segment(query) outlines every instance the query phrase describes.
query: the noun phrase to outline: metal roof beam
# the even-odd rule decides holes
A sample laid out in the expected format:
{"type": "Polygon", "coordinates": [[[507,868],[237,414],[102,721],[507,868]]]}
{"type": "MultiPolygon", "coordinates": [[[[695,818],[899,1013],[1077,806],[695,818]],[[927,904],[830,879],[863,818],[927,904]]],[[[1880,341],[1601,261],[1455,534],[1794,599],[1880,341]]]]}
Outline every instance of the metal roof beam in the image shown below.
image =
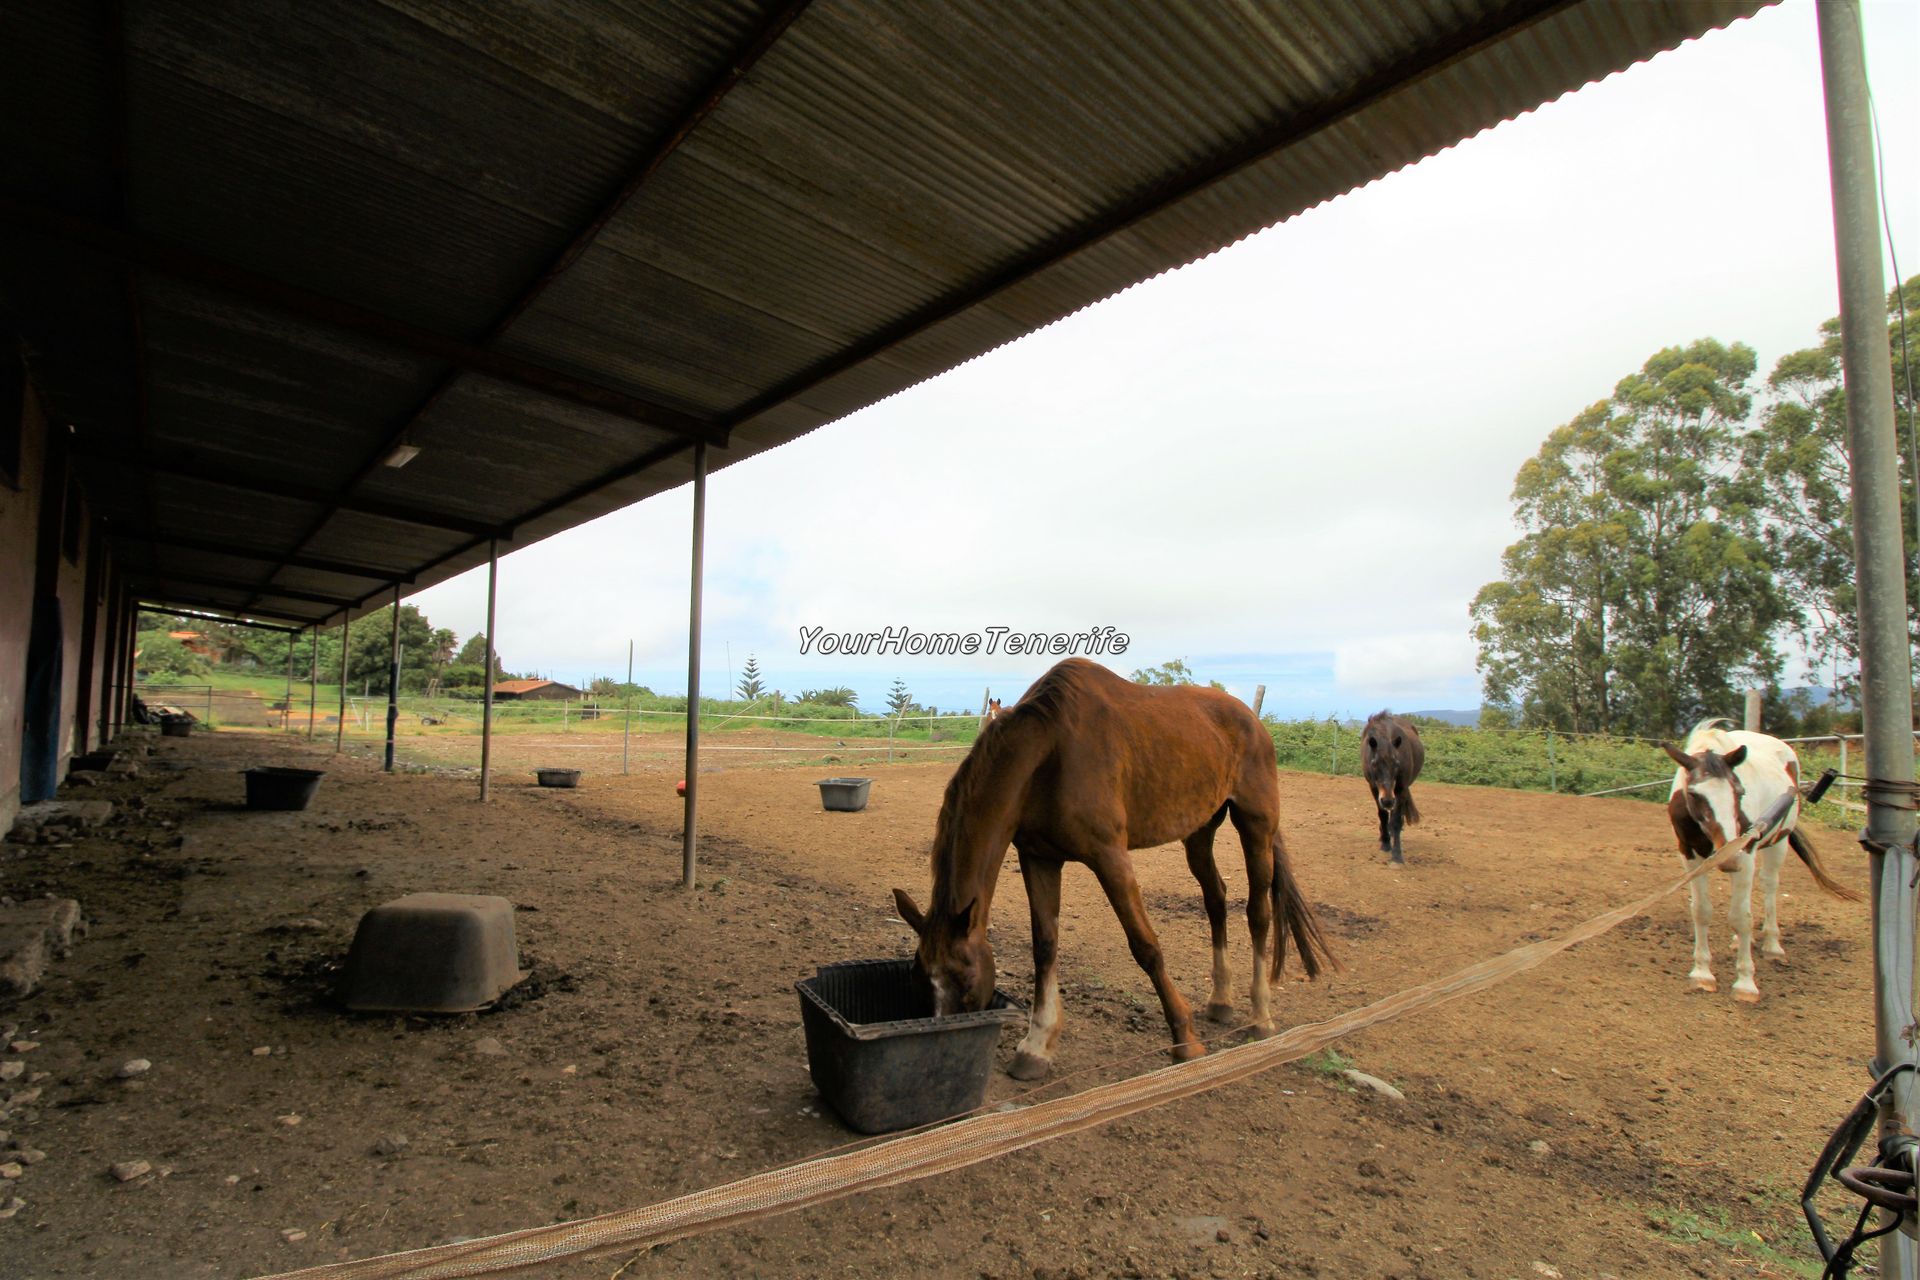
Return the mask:
{"type": "Polygon", "coordinates": [[[161,567],[148,570],[142,570],[132,575],[141,580],[168,583],[176,582],[220,590],[226,590],[331,606],[336,609],[353,607],[357,600],[282,587],[272,583],[245,582],[217,576],[178,571],[161,567]]]}
{"type": "Polygon", "coordinates": [[[252,621],[248,617],[230,616],[226,606],[179,597],[174,603],[188,608],[177,608],[170,604],[157,604],[145,599],[138,600],[136,607],[140,611],[205,621],[221,622],[296,635],[321,623],[294,615],[260,610],[243,611],[252,616],[275,618],[302,624],[296,628],[252,621]]]}
{"type": "Polygon", "coordinates": [[[427,355],[460,369],[578,404],[680,436],[726,447],[727,426],[505,353],[490,350],[350,302],[334,298],[197,253],[126,232],[96,221],[0,194],[0,220],[142,270],[217,289],[274,310],[427,355]]]}
{"type": "MultiPolygon", "coordinates": [[[[370,498],[341,499],[331,490],[262,476],[188,463],[180,460],[161,458],[147,463],[142,469],[152,475],[164,475],[240,491],[345,510],[429,528],[434,528],[480,537],[497,536],[495,525],[461,516],[424,510],[370,498]]],[[[91,461],[116,461],[105,455],[88,455],[91,461]]],[[[122,465],[135,466],[140,464],[122,461],[122,465]]]]}
{"type": "Polygon", "coordinates": [[[364,578],[390,585],[395,582],[411,585],[415,576],[403,571],[302,555],[290,556],[277,552],[245,548],[217,541],[184,537],[122,533],[114,535],[125,542],[212,554],[334,574],[364,578]]]}

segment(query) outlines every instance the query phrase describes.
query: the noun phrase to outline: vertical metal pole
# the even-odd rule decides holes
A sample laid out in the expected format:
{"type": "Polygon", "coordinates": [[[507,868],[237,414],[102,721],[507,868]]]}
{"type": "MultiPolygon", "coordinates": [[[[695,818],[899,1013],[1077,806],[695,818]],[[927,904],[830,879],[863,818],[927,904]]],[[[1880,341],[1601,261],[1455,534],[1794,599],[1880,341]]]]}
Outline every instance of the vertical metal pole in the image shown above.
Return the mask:
{"type": "Polygon", "coordinates": [[[630,639],[626,685],[623,691],[625,706],[625,723],[623,727],[623,775],[629,774],[631,710],[634,651],[634,641],[630,639]]]}
{"type": "MultiPolygon", "coordinates": [[[[1912,702],[1912,664],[1907,635],[1903,537],[1879,221],[1860,9],[1857,0],[1827,0],[1816,6],[1826,109],[1847,406],[1860,640],[1867,820],[1861,843],[1869,850],[1873,913],[1876,1070],[1920,1059],[1912,1036],[1916,978],[1912,702]]],[[[1881,1139],[1914,1159],[1915,1071],[1900,1075],[1881,1107],[1881,1139]]],[[[1898,1231],[1883,1240],[1881,1274],[1906,1280],[1915,1276],[1914,1240],[1898,1231]]]]}
{"type": "Polygon", "coordinates": [[[389,694],[386,718],[386,731],[384,761],[384,770],[391,773],[394,769],[396,728],[398,713],[397,699],[401,660],[400,631],[400,584],[396,583],[393,590],[392,621],[390,647],[389,680],[389,694]]]}
{"type": "Polygon", "coordinates": [[[1744,731],[1760,732],[1762,728],[1763,704],[1763,690],[1756,688],[1746,690],[1743,724],[1744,731]]]}
{"type": "Polygon", "coordinates": [[[696,887],[697,845],[697,800],[699,751],[699,691],[705,506],[707,469],[706,442],[696,442],[693,501],[689,631],[689,643],[683,843],[683,886],[690,891],[696,887]]]}
{"type": "Polygon", "coordinates": [[[307,736],[311,742],[315,733],[315,720],[317,707],[318,635],[318,624],[309,630],[310,640],[309,709],[307,736]]]}
{"type": "Polygon", "coordinates": [[[336,755],[343,750],[344,729],[347,712],[348,684],[348,661],[350,645],[350,630],[351,620],[350,611],[342,611],[339,695],[335,750],[336,755]]]}
{"type": "Polygon", "coordinates": [[[497,591],[497,539],[489,539],[488,594],[485,628],[485,639],[480,791],[480,800],[484,803],[490,799],[490,755],[492,714],[495,679],[495,626],[497,591]]]}

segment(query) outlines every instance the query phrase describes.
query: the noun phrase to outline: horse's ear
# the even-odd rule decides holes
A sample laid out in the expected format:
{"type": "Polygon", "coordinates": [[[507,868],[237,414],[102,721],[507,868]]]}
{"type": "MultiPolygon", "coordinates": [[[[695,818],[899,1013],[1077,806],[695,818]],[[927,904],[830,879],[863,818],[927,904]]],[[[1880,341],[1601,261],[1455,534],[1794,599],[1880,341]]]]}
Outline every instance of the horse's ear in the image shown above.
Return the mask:
{"type": "Polygon", "coordinates": [[[1723,758],[1730,769],[1736,767],[1746,759],[1749,748],[1745,745],[1741,745],[1731,752],[1726,754],[1723,758]]]}
{"type": "Polygon", "coordinates": [[[925,934],[926,920],[924,915],[904,889],[894,888],[893,893],[896,910],[902,919],[918,934],[925,934]]]}
{"type": "Polygon", "coordinates": [[[1699,762],[1696,758],[1688,755],[1680,750],[1671,743],[1663,741],[1659,745],[1680,767],[1692,771],[1698,768],[1699,762]]]}

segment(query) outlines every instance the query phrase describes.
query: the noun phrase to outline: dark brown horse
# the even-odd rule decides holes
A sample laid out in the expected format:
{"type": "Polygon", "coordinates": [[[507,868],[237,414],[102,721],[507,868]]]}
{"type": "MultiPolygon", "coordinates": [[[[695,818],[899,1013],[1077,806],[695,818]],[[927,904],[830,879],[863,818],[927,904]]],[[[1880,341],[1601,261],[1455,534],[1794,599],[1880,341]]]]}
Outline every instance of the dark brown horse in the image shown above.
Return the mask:
{"type": "Polygon", "coordinates": [[[1424,763],[1424,747],[1416,728],[1408,721],[1383,710],[1370,718],[1364,728],[1362,745],[1363,773],[1378,814],[1380,850],[1391,854],[1392,863],[1404,864],[1400,836],[1404,825],[1415,825],[1421,818],[1410,791],[1424,763]]]}
{"type": "Polygon", "coordinates": [[[1208,1016],[1224,1022],[1232,1013],[1226,943],[1226,890],[1213,857],[1213,834],[1229,816],[1241,838],[1249,880],[1248,915],[1253,944],[1252,1022],[1259,1030],[1271,1030],[1270,984],[1281,975],[1290,933],[1310,977],[1332,961],[1316,919],[1292,878],[1278,826],[1278,784],[1273,739],[1245,706],[1225,693],[1205,688],[1138,686],[1085,659],[1070,658],[1057,665],[989,723],[948,784],[936,825],[931,900],[924,914],[904,890],[894,890],[899,914],[920,934],[915,968],[931,986],[936,1014],[982,1009],[993,997],[996,968],[987,930],[993,894],[1009,842],[1017,847],[1031,912],[1036,986],[1029,1027],[1011,1071],[1020,1080],[1047,1074],[1061,1029],[1061,1001],[1055,972],[1062,868],[1066,861],[1085,863],[1099,880],[1127,935],[1132,954],[1156,987],[1181,1061],[1204,1053],[1186,1000],[1170,981],[1128,851],[1181,839],[1203,894],[1214,948],[1208,1016]]]}

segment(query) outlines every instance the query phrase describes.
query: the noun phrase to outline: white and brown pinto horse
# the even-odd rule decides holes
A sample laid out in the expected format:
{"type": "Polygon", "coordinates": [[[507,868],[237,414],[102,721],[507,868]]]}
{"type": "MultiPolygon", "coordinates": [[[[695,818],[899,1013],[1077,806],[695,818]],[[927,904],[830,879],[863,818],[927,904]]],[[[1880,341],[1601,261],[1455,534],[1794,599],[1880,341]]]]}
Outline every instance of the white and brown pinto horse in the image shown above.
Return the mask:
{"type": "Polygon", "coordinates": [[[1168,975],[1156,934],[1149,922],[1129,851],[1180,840],[1202,891],[1214,948],[1208,1016],[1222,1022],[1232,1014],[1226,928],[1227,894],[1212,853],[1215,831],[1229,817],[1240,837],[1248,875],[1248,920],[1253,944],[1252,1023],[1258,1031],[1271,1031],[1270,987],[1281,974],[1290,933],[1310,977],[1332,960],[1312,911],[1293,880],[1279,829],[1279,789],[1272,737],[1245,704],[1209,688],[1140,686],[1084,659],[1069,658],[1048,671],[1014,706],[998,710],[948,784],[935,829],[930,903],[924,914],[904,890],[895,889],[896,910],[919,936],[914,971],[931,989],[935,1013],[943,1015],[983,1008],[993,998],[996,966],[987,930],[993,895],[1009,843],[1016,845],[1030,907],[1036,989],[1027,1032],[1010,1071],[1018,1079],[1038,1079],[1049,1072],[1061,1029],[1061,1001],[1056,971],[1062,868],[1070,860],[1090,867],[1123,925],[1134,958],[1156,987],[1180,1060],[1204,1054],[1187,1002],[1168,975]]]}
{"type": "MultiPolygon", "coordinates": [[[[1824,890],[1852,902],[1861,896],[1832,879],[1797,826],[1800,769],[1792,746],[1766,734],[1731,729],[1729,721],[1711,718],[1694,727],[1683,750],[1665,742],[1660,745],[1678,766],[1668,803],[1668,815],[1689,868],[1729,842],[1746,835],[1756,820],[1784,798],[1790,798],[1783,821],[1758,843],[1759,876],[1763,897],[1762,950],[1769,956],[1783,958],[1776,903],[1780,870],[1790,846],[1824,890]]],[[[1732,993],[1736,1000],[1752,1003],[1760,1000],[1752,951],[1752,890],[1757,852],[1750,845],[1730,859],[1730,918],[1735,935],[1736,972],[1732,993]]],[[[1712,912],[1707,877],[1700,877],[1690,884],[1694,945],[1690,988],[1711,993],[1718,988],[1711,967],[1710,929],[1712,912]]]]}

